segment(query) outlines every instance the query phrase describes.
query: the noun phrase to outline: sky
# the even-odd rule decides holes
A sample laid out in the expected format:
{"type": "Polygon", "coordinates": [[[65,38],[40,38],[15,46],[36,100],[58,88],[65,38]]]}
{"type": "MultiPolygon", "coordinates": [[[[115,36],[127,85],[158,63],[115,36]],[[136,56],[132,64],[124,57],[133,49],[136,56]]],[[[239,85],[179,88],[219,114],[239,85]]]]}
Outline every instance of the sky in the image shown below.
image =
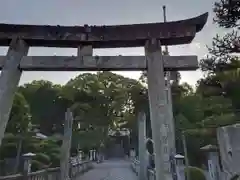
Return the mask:
{"type": "MultiPolygon", "coordinates": [[[[206,45],[211,45],[212,39],[217,33],[221,34],[222,32],[212,21],[214,15],[212,12],[213,5],[216,0],[145,0],[61,0],[1,0],[0,13],[0,23],[19,24],[57,25],[85,25],[83,24],[96,25],[129,24],[139,23],[162,22],[163,20],[163,15],[162,6],[166,4],[167,14],[167,20],[170,21],[180,20],[194,17],[206,12],[210,13],[208,21],[203,30],[199,33],[191,44],[185,45],[173,46],[169,47],[170,55],[197,55],[199,60],[204,57],[207,53],[206,45]]],[[[84,72],[23,72],[21,79],[20,84],[42,79],[52,81],[53,83],[64,84],[69,80],[84,72]]],[[[28,55],[45,56],[55,55],[64,56],[77,55],[77,49],[71,48],[41,48],[31,47],[29,51],[28,55]]],[[[94,50],[94,55],[102,55],[106,56],[111,55],[144,55],[144,48],[118,48],[116,49],[100,49],[94,50]]],[[[203,74],[199,70],[195,71],[181,72],[182,80],[183,81],[195,86],[197,80],[202,77],[203,74]]],[[[138,79],[140,75],[140,72],[115,72],[127,77],[138,79]]],[[[5,55],[7,51],[7,47],[0,47],[0,55],[5,55]]]]}

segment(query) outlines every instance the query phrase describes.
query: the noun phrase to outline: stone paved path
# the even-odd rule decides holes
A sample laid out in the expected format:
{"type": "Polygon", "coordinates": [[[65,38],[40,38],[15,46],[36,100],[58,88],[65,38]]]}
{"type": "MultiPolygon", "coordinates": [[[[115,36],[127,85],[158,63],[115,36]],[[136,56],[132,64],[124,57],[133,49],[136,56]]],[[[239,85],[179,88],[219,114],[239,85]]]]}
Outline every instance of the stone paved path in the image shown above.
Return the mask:
{"type": "Polygon", "coordinates": [[[134,174],[130,167],[130,162],[128,161],[116,159],[117,160],[107,160],[100,164],[96,164],[94,168],[88,172],[79,177],[77,180],[138,180],[137,176],[134,174]]]}

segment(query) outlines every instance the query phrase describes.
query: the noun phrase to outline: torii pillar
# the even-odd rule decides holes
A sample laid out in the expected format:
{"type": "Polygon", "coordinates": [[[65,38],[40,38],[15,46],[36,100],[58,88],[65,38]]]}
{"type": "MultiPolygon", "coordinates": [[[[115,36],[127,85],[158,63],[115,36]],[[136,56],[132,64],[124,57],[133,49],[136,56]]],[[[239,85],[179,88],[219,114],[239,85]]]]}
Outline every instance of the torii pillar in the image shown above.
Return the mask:
{"type": "Polygon", "coordinates": [[[169,142],[168,140],[169,152],[170,150],[169,154],[176,154],[175,137],[175,124],[173,114],[172,94],[171,85],[171,80],[175,80],[176,78],[176,74],[177,72],[170,71],[166,73],[166,78],[165,82],[166,84],[166,88],[165,88],[167,100],[166,101],[167,105],[167,109],[168,115],[167,114],[168,124],[168,132],[169,142]]]}
{"type": "Polygon", "coordinates": [[[11,110],[15,93],[17,90],[20,79],[22,72],[22,70],[18,68],[22,57],[27,55],[29,48],[29,46],[22,40],[18,38],[14,38],[11,42],[7,53],[6,60],[3,65],[1,74],[0,79],[0,145],[1,147],[2,138],[3,140],[5,130],[7,125],[11,110]]]}
{"type": "Polygon", "coordinates": [[[167,135],[163,132],[167,132],[166,126],[167,127],[169,122],[166,122],[167,118],[167,105],[166,100],[165,81],[164,74],[163,59],[160,40],[152,39],[147,42],[145,48],[145,53],[147,61],[148,68],[147,72],[148,84],[148,90],[150,109],[150,116],[151,120],[152,134],[154,142],[155,159],[156,175],[156,180],[161,180],[159,179],[166,180],[171,179],[171,175],[169,171],[169,161],[168,147],[163,146],[167,140],[167,135]]]}

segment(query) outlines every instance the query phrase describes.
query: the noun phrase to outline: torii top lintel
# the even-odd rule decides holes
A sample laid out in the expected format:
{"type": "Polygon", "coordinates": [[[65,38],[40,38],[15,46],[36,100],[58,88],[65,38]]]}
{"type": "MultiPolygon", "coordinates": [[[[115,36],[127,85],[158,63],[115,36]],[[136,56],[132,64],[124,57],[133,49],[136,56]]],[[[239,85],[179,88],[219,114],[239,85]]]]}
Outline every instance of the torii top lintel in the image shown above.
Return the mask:
{"type": "Polygon", "coordinates": [[[37,25],[28,25],[6,24],[0,24],[0,46],[8,46],[12,38],[18,37],[26,41],[29,46],[58,47],[77,47],[80,45],[92,45],[93,48],[106,48],[129,47],[137,47],[144,46],[147,39],[154,38],[159,39],[162,45],[171,45],[186,44],[190,43],[198,32],[202,30],[208,18],[208,12],[197,17],[189,19],[164,23],[147,23],[141,24],[121,25],[99,26],[59,26],[37,25]]]}

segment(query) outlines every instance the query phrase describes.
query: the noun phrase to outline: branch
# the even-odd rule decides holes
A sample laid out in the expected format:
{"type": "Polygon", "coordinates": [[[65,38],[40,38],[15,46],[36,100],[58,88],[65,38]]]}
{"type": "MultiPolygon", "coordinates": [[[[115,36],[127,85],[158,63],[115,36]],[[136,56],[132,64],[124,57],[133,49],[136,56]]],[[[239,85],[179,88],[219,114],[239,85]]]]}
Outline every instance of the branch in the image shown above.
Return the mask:
{"type": "Polygon", "coordinates": [[[237,31],[232,31],[232,32],[227,34],[223,37],[221,38],[217,35],[213,40],[212,46],[213,46],[212,48],[208,48],[209,52],[210,53],[216,56],[223,56],[234,53],[240,53],[240,36],[239,36],[237,31]]]}
{"type": "Polygon", "coordinates": [[[208,56],[205,58],[200,60],[200,68],[203,72],[207,72],[209,74],[213,74],[224,71],[236,69],[240,67],[239,63],[239,58],[238,56],[234,56],[227,55],[223,56],[208,56]]]}
{"type": "Polygon", "coordinates": [[[240,1],[238,0],[220,0],[220,2],[217,2],[215,3],[213,11],[215,12],[215,15],[214,22],[218,23],[220,27],[230,28],[235,27],[239,27],[240,25],[238,22],[239,22],[240,16],[240,9],[239,11],[240,5],[240,1]]]}

